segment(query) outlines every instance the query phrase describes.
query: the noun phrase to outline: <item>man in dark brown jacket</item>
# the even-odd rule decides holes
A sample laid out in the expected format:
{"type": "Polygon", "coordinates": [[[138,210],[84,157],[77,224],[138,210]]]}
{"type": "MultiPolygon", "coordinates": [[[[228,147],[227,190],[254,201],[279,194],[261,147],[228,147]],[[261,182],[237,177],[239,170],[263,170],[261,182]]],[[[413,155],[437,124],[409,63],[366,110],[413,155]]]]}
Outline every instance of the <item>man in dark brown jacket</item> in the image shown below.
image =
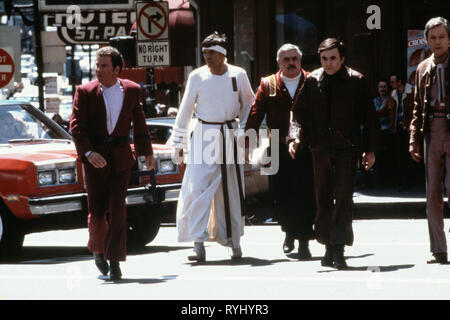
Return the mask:
{"type": "Polygon", "coordinates": [[[344,44],[339,40],[328,38],[321,43],[318,50],[320,57],[322,68],[313,71],[306,80],[293,111],[295,117],[301,128],[301,140],[309,143],[313,158],[317,210],[315,222],[315,229],[316,239],[321,243],[326,245],[326,251],[322,261],[322,266],[333,266],[339,269],[343,269],[347,267],[344,255],[344,245],[352,245],[354,239],[352,227],[353,211],[353,192],[357,163],[359,159],[359,151],[362,150],[362,164],[366,170],[370,169],[375,161],[374,151],[379,148],[380,128],[377,116],[369,96],[367,84],[362,74],[349,68],[344,65],[345,53],[344,44]],[[361,125],[365,126],[361,145],[361,125]]]}
{"type": "Polygon", "coordinates": [[[446,171],[445,183],[448,194],[450,187],[450,144],[450,97],[449,28],[448,21],[440,16],[429,20],[425,27],[425,38],[433,54],[418,66],[416,74],[413,118],[410,127],[410,145],[409,150],[413,160],[420,162],[422,158],[422,142],[426,173],[427,215],[430,239],[430,247],[433,257],[426,262],[444,264],[448,262],[446,237],[444,230],[443,209],[444,204],[443,197],[443,187],[444,175],[446,171]]]}
{"type": "Polygon", "coordinates": [[[301,67],[302,54],[297,46],[290,44],[285,44],[278,50],[277,59],[280,69],[277,73],[262,79],[246,125],[246,130],[253,129],[258,130],[265,116],[270,130],[279,130],[280,143],[279,148],[279,171],[271,177],[271,190],[275,199],[279,223],[286,236],[283,245],[284,254],[290,253],[294,248],[294,240],[299,239],[298,251],[300,260],[312,258],[308,244],[310,240],[314,238],[313,227],[315,208],[313,174],[311,153],[307,147],[297,148],[292,145],[289,151],[289,129],[291,117],[291,110],[296,97],[309,73],[304,71],[301,67]]]}

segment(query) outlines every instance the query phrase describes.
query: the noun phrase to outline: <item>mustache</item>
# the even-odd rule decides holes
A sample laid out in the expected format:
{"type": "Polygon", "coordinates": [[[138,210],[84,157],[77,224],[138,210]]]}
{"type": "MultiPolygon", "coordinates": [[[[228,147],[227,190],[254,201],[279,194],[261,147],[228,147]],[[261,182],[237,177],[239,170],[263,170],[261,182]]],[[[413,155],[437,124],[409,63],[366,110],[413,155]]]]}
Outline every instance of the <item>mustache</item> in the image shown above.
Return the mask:
{"type": "Polygon", "coordinates": [[[287,69],[289,70],[290,69],[296,69],[298,68],[294,65],[289,65],[287,69]]]}

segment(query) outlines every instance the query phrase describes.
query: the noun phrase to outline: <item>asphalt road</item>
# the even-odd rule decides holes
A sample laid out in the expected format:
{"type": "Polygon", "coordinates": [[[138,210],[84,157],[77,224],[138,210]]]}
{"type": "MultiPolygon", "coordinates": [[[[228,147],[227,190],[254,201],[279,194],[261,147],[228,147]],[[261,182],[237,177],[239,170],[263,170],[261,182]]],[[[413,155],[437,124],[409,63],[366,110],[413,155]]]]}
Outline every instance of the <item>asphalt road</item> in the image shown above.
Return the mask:
{"type": "MultiPolygon", "coordinates": [[[[240,261],[230,261],[227,249],[215,243],[207,243],[207,263],[201,264],[187,262],[186,256],[191,253],[192,244],[176,243],[176,228],[172,226],[163,227],[155,240],[144,249],[129,255],[127,262],[122,264],[123,280],[113,283],[98,279],[98,272],[86,248],[87,230],[57,231],[30,235],[26,237],[22,254],[18,261],[0,264],[0,299],[139,299],[162,300],[221,300],[234,299],[241,300],[342,299],[450,299],[450,265],[427,265],[428,251],[428,234],[426,220],[359,220],[354,222],[355,244],[345,252],[350,269],[342,271],[320,266],[320,259],[324,252],[323,247],[315,241],[311,243],[312,261],[297,261],[295,252],[286,257],[281,250],[283,235],[277,225],[246,227],[245,234],[242,239],[243,257],[240,261]]],[[[446,231],[450,221],[446,219],[446,231]]]]}

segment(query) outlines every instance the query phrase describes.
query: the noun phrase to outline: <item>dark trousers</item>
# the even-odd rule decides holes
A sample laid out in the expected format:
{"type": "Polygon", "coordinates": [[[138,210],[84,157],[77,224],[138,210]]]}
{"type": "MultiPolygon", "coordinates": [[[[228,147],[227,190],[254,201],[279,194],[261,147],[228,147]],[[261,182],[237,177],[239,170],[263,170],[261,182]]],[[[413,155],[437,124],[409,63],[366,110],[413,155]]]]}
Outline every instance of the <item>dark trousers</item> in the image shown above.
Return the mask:
{"type": "Polygon", "coordinates": [[[311,153],[308,148],[297,149],[296,158],[292,159],[288,152],[288,146],[284,144],[280,144],[279,156],[280,164],[278,173],[272,177],[272,181],[271,186],[275,200],[279,204],[276,206],[278,221],[283,231],[288,235],[301,241],[305,241],[314,239],[313,225],[314,221],[315,211],[314,178],[311,153]]]}
{"type": "MultiPolygon", "coordinates": [[[[88,249],[94,253],[103,253],[106,260],[117,261],[126,261],[127,224],[126,205],[125,201],[131,170],[125,170],[121,172],[115,172],[108,166],[102,169],[96,169],[88,165],[86,167],[86,181],[88,194],[95,191],[95,194],[102,193],[102,197],[97,197],[97,202],[104,202],[106,210],[98,210],[94,213],[90,209],[88,217],[88,228],[89,234],[88,249]],[[99,186],[102,186],[99,191],[99,186]]],[[[96,200],[91,198],[91,202],[96,200]]]]}
{"type": "Polygon", "coordinates": [[[346,149],[344,150],[314,150],[312,153],[313,157],[317,211],[315,221],[315,233],[317,241],[323,244],[338,245],[352,245],[354,239],[352,226],[353,214],[353,198],[354,184],[356,172],[357,152],[353,149],[346,149]]]}

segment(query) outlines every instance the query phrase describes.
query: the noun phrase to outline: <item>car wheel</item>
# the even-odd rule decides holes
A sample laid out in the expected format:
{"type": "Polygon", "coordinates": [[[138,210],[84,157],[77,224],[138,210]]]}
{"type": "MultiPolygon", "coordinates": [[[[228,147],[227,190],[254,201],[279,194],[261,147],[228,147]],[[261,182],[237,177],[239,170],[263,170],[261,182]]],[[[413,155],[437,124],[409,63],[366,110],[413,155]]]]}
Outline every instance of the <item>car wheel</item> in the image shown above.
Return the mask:
{"type": "Polygon", "coordinates": [[[24,239],[24,235],[16,218],[12,216],[4,209],[0,208],[0,260],[14,256],[18,254],[22,248],[24,239]]]}
{"type": "Polygon", "coordinates": [[[159,231],[161,222],[161,215],[157,212],[153,210],[149,210],[148,208],[145,210],[141,210],[140,214],[135,217],[128,227],[127,234],[127,246],[128,250],[140,249],[144,247],[149,243],[154,240],[159,231]]]}

